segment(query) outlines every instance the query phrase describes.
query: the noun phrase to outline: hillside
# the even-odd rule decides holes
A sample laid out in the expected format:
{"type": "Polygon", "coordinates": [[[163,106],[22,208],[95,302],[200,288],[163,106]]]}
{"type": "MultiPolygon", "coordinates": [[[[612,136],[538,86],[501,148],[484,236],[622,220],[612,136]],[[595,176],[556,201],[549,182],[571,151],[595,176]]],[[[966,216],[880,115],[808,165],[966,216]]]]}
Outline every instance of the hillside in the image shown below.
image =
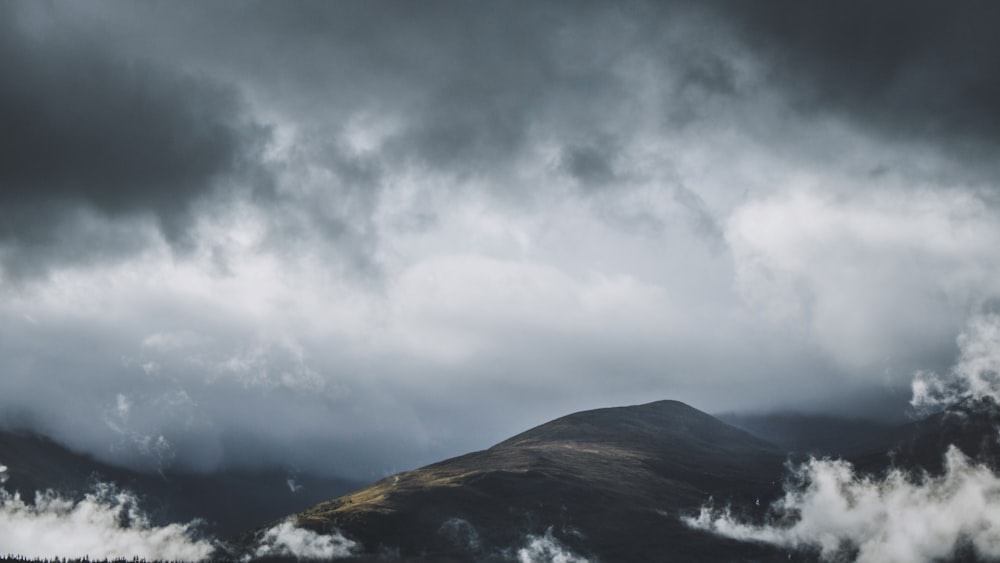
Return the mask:
{"type": "Polygon", "coordinates": [[[671,560],[675,561],[765,559],[785,557],[768,548],[725,540],[682,526],[678,517],[714,497],[715,501],[752,505],[757,498],[775,495],[786,455],[773,445],[677,401],[661,401],[638,406],[601,409],[571,414],[529,430],[489,448],[384,479],[360,491],[315,506],[298,515],[298,525],[323,532],[336,527],[365,546],[369,553],[389,553],[431,560],[488,560],[509,555],[529,537],[549,537],[575,554],[611,561],[671,560]]]}

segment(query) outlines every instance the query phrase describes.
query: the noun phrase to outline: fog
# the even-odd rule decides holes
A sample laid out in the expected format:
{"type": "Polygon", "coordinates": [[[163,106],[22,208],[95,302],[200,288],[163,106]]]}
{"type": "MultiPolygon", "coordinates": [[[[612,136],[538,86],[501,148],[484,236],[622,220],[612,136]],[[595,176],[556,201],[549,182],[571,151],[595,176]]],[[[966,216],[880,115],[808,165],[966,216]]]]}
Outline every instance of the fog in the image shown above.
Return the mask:
{"type": "Polygon", "coordinates": [[[326,534],[319,534],[313,531],[297,527],[292,521],[284,521],[264,531],[259,540],[255,550],[247,556],[247,560],[264,557],[294,557],[299,560],[328,560],[347,557],[353,554],[359,547],[357,543],[345,538],[336,531],[326,534]]]}

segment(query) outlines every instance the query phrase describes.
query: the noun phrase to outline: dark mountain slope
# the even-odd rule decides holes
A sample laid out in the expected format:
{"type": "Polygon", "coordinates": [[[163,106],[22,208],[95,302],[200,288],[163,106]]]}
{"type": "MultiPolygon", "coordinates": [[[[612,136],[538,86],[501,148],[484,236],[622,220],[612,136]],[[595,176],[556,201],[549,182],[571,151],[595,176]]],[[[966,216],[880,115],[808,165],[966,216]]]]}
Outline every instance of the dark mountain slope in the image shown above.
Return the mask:
{"type": "Polygon", "coordinates": [[[598,557],[602,561],[655,561],[758,560],[785,557],[769,548],[726,540],[687,528],[679,521],[679,514],[696,511],[709,497],[751,506],[756,498],[776,494],[785,454],[766,442],[677,401],[662,401],[639,406],[603,409],[573,414],[536,427],[490,448],[396,475],[349,495],[316,506],[299,515],[299,525],[321,531],[338,528],[373,552],[390,552],[433,560],[489,560],[524,544],[527,533],[540,536],[550,530],[553,537],[578,554],[598,557]]]}
{"type": "Polygon", "coordinates": [[[174,472],[159,474],[145,474],[101,463],[88,456],[75,453],[48,439],[29,432],[0,431],[0,464],[8,466],[7,481],[1,486],[9,492],[18,491],[26,501],[33,499],[36,491],[50,489],[71,497],[80,497],[97,482],[110,483],[137,493],[142,506],[157,524],[204,518],[208,532],[229,535],[265,524],[270,521],[358,487],[360,483],[339,479],[322,478],[306,474],[294,474],[295,485],[302,488],[293,492],[288,483],[289,471],[225,471],[205,475],[174,472]]]}
{"type": "Polygon", "coordinates": [[[794,412],[774,412],[764,414],[730,413],[717,415],[720,420],[749,432],[778,446],[786,451],[800,456],[831,457],[848,457],[862,451],[871,450],[874,436],[883,441],[898,425],[874,420],[794,412]]]}
{"type": "Polygon", "coordinates": [[[989,464],[995,470],[1000,470],[1000,406],[985,400],[966,400],[915,421],[893,425],[877,421],[795,413],[747,414],[723,414],[721,419],[765,439],[787,451],[794,462],[807,456],[841,458],[852,461],[858,470],[867,473],[879,473],[891,467],[936,473],[942,470],[944,455],[949,446],[954,445],[972,459],[989,464]]]}
{"type": "Polygon", "coordinates": [[[1000,469],[1000,406],[988,400],[965,400],[920,420],[900,426],[872,436],[869,440],[861,444],[850,458],[860,470],[868,472],[879,472],[891,467],[900,467],[912,470],[925,470],[936,474],[943,470],[943,456],[949,446],[953,445],[974,460],[988,465],[995,471],[1000,469]]]}

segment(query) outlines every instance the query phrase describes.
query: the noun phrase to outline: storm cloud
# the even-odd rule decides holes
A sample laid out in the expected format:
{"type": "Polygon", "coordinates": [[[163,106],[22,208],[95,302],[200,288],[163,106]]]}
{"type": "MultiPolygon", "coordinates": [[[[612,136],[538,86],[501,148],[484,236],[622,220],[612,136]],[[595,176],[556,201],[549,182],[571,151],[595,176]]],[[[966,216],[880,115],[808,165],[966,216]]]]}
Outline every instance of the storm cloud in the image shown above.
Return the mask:
{"type": "Polygon", "coordinates": [[[993,5],[943,6],[933,2],[909,2],[903,11],[898,3],[883,1],[845,6],[826,2],[775,1],[755,6],[737,2],[719,2],[712,5],[768,63],[771,78],[780,82],[794,107],[803,112],[830,112],[903,142],[950,144],[960,154],[985,158],[995,152],[1000,134],[1000,113],[993,102],[1000,93],[1000,41],[990,30],[1000,16],[1000,9],[993,5]]]}
{"type": "Polygon", "coordinates": [[[5,5],[1,36],[0,59],[6,72],[0,94],[0,118],[5,130],[0,147],[0,240],[6,277],[45,268],[44,261],[67,262],[94,259],[142,248],[122,221],[144,216],[155,221],[154,227],[173,242],[184,242],[193,204],[218,189],[221,183],[241,169],[253,168],[268,131],[251,119],[234,89],[207,77],[112,50],[94,30],[67,30],[58,26],[59,16],[42,13],[52,6],[5,5]]]}
{"type": "Polygon", "coordinates": [[[914,371],[945,373],[962,353],[954,340],[972,318],[989,313],[998,296],[996,126],[992,8],[919,5],[903,12],[881,2],[863,6],[671,2],[579,3],[340,2],[119,4],[98,2],[3,4],[0,52],[6,77],[0,90],[0,358],[0,413],[6,426],[29,426],[101,459],[145,469],[292,466],[319,473],[370,478],[488,445],[534,424],[580,409],[674,397],[709,411],[790,408],[877,416],[905,411],[914,371]]]}

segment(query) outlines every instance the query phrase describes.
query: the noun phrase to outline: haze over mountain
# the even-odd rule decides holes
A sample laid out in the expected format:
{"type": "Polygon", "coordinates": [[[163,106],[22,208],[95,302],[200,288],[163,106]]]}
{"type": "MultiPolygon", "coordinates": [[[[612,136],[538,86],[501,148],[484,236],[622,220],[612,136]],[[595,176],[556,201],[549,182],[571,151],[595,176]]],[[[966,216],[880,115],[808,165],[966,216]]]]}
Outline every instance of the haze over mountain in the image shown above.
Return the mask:
{"type": "MultiPolygon", "coordinates": [[[[459,2],[451,0],[142,2],[9,0],[0,8],[0,430],[25,429],[111,470],[146,475],[255,475],[269,483],[291,469],[321,480],[367,483],[484,447],[568,413],[668,398],[736,417],[801,455],[804,471],[836,472],[833,466],[808,464],[808,452],[853,453],[853,437],[877,430],[863,422],[816,437],[846,419],[890,425],[974,398],[995,397],[1000,363],[1000,105],[1000,5],[990,3],[679,0],[459,2]]],[[[3,515],[43,518],[11,498],[3,515]]],[[[197,556],[209,548],[194,541],[183,554],[197,556]]],[[[299,532],[271,528],[283,542],[299,532]]]]}

